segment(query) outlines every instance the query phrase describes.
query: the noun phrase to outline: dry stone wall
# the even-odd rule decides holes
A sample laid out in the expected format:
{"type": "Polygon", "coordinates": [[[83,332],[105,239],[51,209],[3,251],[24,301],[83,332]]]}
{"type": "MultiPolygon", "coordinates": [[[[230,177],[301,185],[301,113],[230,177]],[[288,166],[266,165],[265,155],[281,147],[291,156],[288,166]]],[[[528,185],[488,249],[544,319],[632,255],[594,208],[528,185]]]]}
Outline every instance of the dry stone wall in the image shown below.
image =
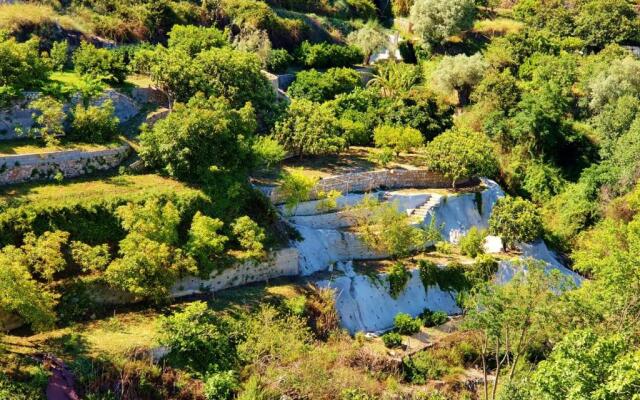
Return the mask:
{"type": "Polygon", "coordinates": [[[66,178],[75,177],[94,172],[106,170],[117,167],[128,155],[130,151],[130,146],[126,144],[116,148],[97,151],[67,151],[38,154],[12,155],[0,156],[0,185],[7,185],[39,180],[51,180],[60,172],[66,178]]]}
{"type": "MultiPolygon", "coordinates": [[[[411,188],[450,188],[452,185],[452,181],[439,174],[423,169],[410,170],[393,169],[389,170],[382,170],[354,173],[321,179],[315,186],[311,194],[311,199],[316,199],[319,192],[327,192],[332,190],[336,190],[344,194],[354,192],[366,192],[382,188],[390,189],[411,188]]],[[[274,204],[279,204],[284,203],[285,199],[278,187],[275,187],[264,190],[274,204]]],[[[478,185],[479,181],[471,179],[456,182],[456,187],[465,187],[478,185]]]]}

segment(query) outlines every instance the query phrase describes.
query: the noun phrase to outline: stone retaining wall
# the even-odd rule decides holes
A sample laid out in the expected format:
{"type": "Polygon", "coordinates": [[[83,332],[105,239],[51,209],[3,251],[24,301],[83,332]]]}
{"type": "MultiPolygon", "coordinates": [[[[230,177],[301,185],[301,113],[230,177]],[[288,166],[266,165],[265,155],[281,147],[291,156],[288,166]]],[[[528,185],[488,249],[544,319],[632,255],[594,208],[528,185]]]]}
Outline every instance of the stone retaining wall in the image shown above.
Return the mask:
{"type": "Polygon", "coordinates": [[[128,155],[130,151],[130,146],[126,144],[116,148],[96,151],[78,151],[74,150],[39,154],[13,155],[0,156],[0,185],[5,185],[21,183],[38,180],[52,180],[60,171],[65,178],[75,177],[98,171],[107,170],[118,166],[128,155]]]}
{"type": "MultiPolygon", "coordinates": [[[[409,188],[448,188],[452,187],[452,181],[439,174],[424,169],[410,170],[393,169],[389,170],[382,170],[354,173],[321,179],[314,188],[311,194],[311,199],[317,198],[317,192],[327,192],[332,190],[336,190],[344,194],[352,192],[367,192],[382,188],[392,189],[409,188]]],[[[284,197],[276,187],[264,189],[265,193],[271,200],[275,204],[280,204],[285,201],[284,197]]],[[[462,180],[457,182],[456,187],[465,187],[478,185],[479,181],[473,179],[462,180]]]]}

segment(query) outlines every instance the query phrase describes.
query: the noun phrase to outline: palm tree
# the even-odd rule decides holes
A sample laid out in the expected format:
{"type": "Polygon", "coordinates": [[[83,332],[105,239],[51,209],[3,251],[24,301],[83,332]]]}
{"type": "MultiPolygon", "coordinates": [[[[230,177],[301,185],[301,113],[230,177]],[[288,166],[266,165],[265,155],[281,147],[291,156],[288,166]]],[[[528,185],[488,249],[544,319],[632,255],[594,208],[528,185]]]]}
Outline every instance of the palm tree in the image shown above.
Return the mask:
{"type": "Polygon", "coordinates": [[[416,88],[420,80],[420,75],[417,67],[410,64],[390,62],[379,66],[377,71],[373,78],[368,82],[368,86],[379,88],[382,96],[387,97],[392,97],[406,93],[416,88]]]}

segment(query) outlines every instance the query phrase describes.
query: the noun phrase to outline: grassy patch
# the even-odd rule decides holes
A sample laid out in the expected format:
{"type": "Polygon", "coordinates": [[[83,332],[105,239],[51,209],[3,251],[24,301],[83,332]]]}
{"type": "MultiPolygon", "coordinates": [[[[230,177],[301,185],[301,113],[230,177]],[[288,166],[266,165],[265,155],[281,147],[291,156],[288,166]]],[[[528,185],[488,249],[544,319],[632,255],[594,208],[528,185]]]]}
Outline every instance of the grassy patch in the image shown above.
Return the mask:
{"type": "Polygon", "coordinates": [[[76,143],[62,143],[58,145],[50,146],[43,146],[40,141],[36,139],[20,139],[22,140],[0,142],[0,155],[13,155],[36,154],[42,154],[52,152],[73,150],[86,151],[95,151],[115,148],[123,144],[121,141],[115,141],[110,143],[104,144],[76,143]]]}
{"type": "Polygon", "coordinates": [[[487,19],[476,21],[473,28],[473,32],[490,37],[499,36],[503,36],[507,34],[520,32],[524,25],[522,22],[507,18],[497,18],[495,19],[487,19]]]}
{"type": "Polygon", "coordinates": [[[0,202],[10,200],[21,204],[40,203],[54,204],[77,200],[88,201],[96,199],[105,199],[123,196],[134,196],[148,191],[177,192],[196,191],[186,185],[177,181],[152,174],[145,175],[127,175],[108,177],[96,180],[78,180],[67,183],[57,184],[31,184],[14,186],[0,191],[0,202]]]}
{"type": "Polygon", "coordinates": [[[58,14],[51,6],[37,4],[19,2],[0,4],[0,29],[5,29],[16,33],[24,28],[49,24],[59,25],[62,29],[73,30],[87,33],[88,29],[81,24],[76,19],[69,16],[58,14]]]}

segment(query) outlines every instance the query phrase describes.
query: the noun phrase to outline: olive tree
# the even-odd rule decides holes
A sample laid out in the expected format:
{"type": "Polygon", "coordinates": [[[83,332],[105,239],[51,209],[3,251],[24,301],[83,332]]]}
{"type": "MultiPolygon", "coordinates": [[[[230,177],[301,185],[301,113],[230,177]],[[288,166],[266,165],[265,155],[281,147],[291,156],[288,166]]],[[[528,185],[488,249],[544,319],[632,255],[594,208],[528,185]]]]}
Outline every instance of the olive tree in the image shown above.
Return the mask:
{"type": "Polygon", "coordinates": [[[375,51],[381,50],[388,46],[390,42],[388,34],[385,32],[379,24],[373,22],[369,22],[361,28],[350,33],[347,38],[348,43],[359,48],[362,52],[364,56],[363,64],[369,64],[371,57],[375,51]]]}
{"type": "Polygon", "coordinates": [[[468,105],[472,89],[483,79],[487,64],[483,59],[481,55],[477,53],[472,56],[467,56],[463,54],[454,56],[445,56],[440,62],[432,75],[432,80],[435,87],[447,93],[455,90],[458,96],[459,105],[462,106],[468,105]]]}
{"type": "Polygon", "coordinates": [[[413,24],[413,30],[421,37],[425,44],[431,45],[441,43],[448,37],[457,34],[463,30],[471,28],[475,14],[475,4],[473,0],[415,0],[410,12],[410,20],[413,24]]]}

